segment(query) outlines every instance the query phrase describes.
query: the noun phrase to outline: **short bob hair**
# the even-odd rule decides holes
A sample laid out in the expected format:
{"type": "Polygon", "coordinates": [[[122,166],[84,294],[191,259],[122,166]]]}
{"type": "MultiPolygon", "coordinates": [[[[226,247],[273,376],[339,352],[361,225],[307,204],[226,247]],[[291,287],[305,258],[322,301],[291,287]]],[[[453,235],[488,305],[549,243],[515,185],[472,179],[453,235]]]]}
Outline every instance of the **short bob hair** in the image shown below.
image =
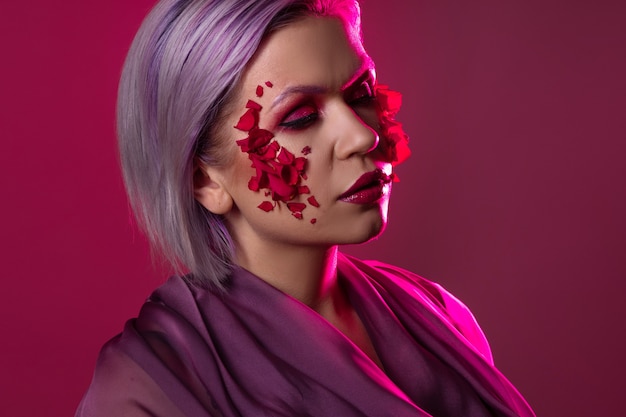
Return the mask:
{"type": "Polygon", "coordinates": [[[360,39],[360,12],[357,0],[161,0],[145,19],[132,44],[124,65],[118,94],[117,119],[121,166],[130,204],[140,227],[148,237],[153,251],[173,266],[174,270],[196,284],[206,286],[210,284],[222,287],[233,266],[234,248],[223,218],[208,211],[194,199],[193,173],[195,158],[208,165],[218,166],[229,162],[220,159],[218,133],[221,111],[234,93],[243,71],[264,37],[284,26],[306,16],[331,16],[341,18],[349,32],[360,39]]]}

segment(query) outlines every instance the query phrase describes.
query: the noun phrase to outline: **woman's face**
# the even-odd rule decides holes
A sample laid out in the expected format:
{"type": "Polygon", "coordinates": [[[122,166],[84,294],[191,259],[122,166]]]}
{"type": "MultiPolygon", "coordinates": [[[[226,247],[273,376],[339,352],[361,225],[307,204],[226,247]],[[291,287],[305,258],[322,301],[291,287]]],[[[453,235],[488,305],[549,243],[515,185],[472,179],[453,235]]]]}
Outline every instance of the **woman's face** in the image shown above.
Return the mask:
{"type": "Polygon", "coordinates": [[[379,123],[374,98],[375,74],[373,64],[358,40],[348,35],[340,19],[307,17],[271,34],[260,47],[244,73],[238,92],[222,126],[233,162],[214,175],[232,198],[232,208],[224,215],[233,238],[240,247],[250,241],[318,246],[364,242],[380,234],[386,224],[388,203],[391,186],[391,164],[386,162],[378,146],[379,123]]]}

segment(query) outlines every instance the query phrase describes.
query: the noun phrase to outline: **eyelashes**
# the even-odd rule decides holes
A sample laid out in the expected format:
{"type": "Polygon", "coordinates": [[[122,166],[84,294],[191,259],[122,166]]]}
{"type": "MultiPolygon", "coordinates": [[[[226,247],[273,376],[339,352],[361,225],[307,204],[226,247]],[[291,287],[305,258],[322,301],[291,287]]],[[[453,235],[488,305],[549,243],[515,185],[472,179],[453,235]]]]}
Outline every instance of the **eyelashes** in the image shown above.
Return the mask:
{"type": "Polygon", "coordinates": [[[356,105],[369,104],[374,102],[376,98],[374,93],[374,89],[370,83],[364,80],[356,89],[354,89],[351,93],[348,99],[348,103],[354,106],[356,105]]]}
{"type": "MultiPolygon", "coordinates": [[[[282,119],[278,126],[292,130],[303,130],[315,124],[320,119],[320,112],[317,104],[310,103],[305,103],[297,106],[282,119]]],[[[364,81],[354,88],[350,88],[345,96],[345,100],[348,105],[352,107],[366,107],[374,105],[376,98],[373,87],[368,81],[364,81]]]]}
{"type": "Polygon", "coordinates": [[[297,130],[305,129],[315,123],[319,118],[319,112],[316,106],[309,104],[305,104],[298,107],[287,115],[279,125],[280,126],[288,129],[297,130]]]}

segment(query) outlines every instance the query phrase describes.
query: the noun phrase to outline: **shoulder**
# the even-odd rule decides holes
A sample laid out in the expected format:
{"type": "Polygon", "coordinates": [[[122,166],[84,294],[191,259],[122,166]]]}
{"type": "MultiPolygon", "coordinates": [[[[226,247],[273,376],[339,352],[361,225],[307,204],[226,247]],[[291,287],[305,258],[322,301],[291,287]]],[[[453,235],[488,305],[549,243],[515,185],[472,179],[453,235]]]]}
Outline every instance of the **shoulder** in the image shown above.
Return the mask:
{"type": "Polygon", "coordinates": [[[119,335],[104,345],[99,355],[92,381],[77,410],[75,417],[102,417],[116,415],[133,417],[182,416],[179,410],[170,400],[154,380],[131,358],[119,346],[122,335],[119,335]]]}
{"type": "Polygon", "coordinates": [[[349,261],[357,267],[367,273],[367,270],[380,272],[383,276],[392,278],[401,288],[409,289],[417,295],[443,318],[446,322],[457,330],[472,346],[482,354],[489,363],[493,364],[491,349],[483,332],[469,308],[461,301],[439,284],[422,277],[408,270],[381,262],[369,260],[363,261],[348,256],[349,261]]]}
{"type": "Polygon", "coordinates": [[[201,320],[194,298],[196,291],[180,277],[173,277],[154,291],[142,307],[138,317],[127,322],[122,333],[105,344],[100,352],[92,381],[76,413],[76,417],[101,417],[115,415],[135,417],[159,416],[211,415],[195,396],[196,375],[189,366],[191,353],[188,344],[202,345],[201,336],[196,328],[201,320]]]}

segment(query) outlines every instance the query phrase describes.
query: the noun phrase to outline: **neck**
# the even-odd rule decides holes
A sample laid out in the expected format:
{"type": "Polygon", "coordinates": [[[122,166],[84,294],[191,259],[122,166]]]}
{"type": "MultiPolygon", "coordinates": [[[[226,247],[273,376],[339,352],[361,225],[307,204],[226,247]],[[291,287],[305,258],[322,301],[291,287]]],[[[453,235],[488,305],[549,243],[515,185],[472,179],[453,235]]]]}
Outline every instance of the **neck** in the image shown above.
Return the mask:
{"type": "Polygon", "coordinates": [[[237,263],[241,266],[283,292],[299,300],[310,307],[353,342],[382,369],[382,365],[371,342],[364,326],[338,282],[337,275],[337,246],[322,247],[318,246],[300,246],[286,243],[281,244],[263,239],[249,234],[246,239],[235,237],[237,258],[237,263]]]}
{"type": "Polygon", "coordinates": [[[317,311],[324,305],[337,293],[337,246],[323,247],[317,247],[286,245],[274,245],[263,242],[253,243],[248,240],[245,246],[237,245],[237,261],[239,265],[267,282],[276,288],[306,304],[317,311]]]}

